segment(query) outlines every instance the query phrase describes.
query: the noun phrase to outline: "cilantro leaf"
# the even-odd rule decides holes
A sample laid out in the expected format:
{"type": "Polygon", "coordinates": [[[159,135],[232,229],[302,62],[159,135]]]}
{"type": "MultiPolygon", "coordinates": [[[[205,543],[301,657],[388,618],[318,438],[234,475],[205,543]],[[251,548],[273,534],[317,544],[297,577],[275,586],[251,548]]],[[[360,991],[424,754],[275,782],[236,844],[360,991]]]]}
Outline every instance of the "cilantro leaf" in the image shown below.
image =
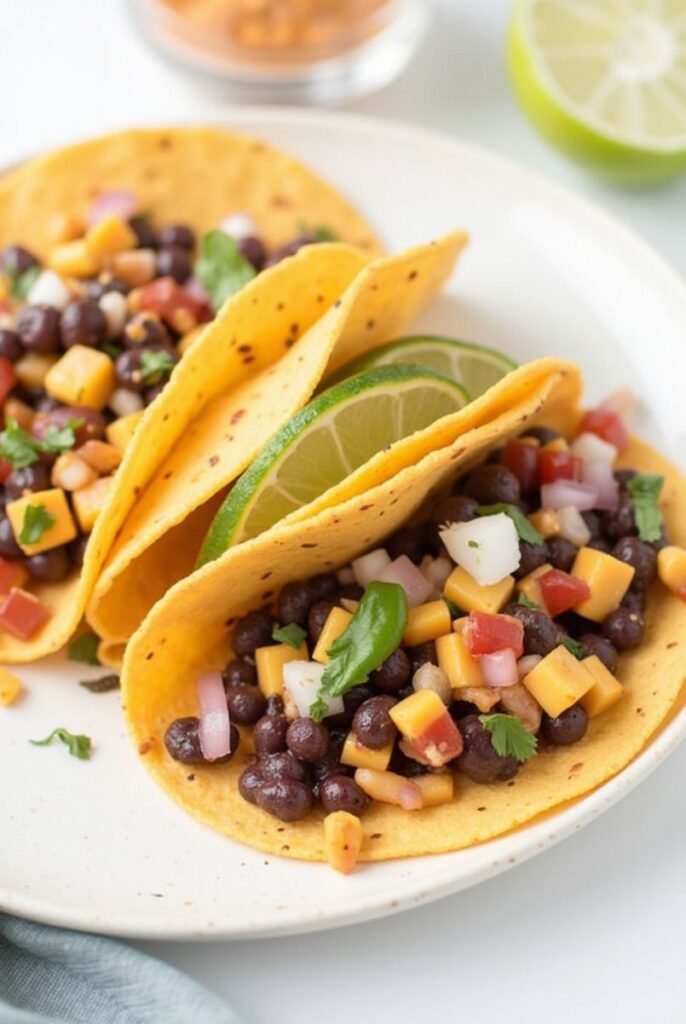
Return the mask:
{"type": "Polygon", "coordinates": [[[513,521],[520,539],[528,543],[537,545],[542,544],[544,539],[542,535],[533,525],[520,509],[513,505],[503,502],[478,507],[476,511],[479,516],[486,516],[503,513],[509,516],[513,521]]]}
{"type": "Polygon", "coordinates": [[[70,754],[76,758],[84,760],[89,758],[91,753],[91,738],[82,734],[73,734],[66,729],[62,727],[53,730],[48,736],[41,740],[30,739],[29,742],[34,745],[45,746],[51,744],[54,739],[58,739],[67,746],[70,754]]]}
{"type": "Polygon", "coordinates": [[[468,541],[468,545],[470,548],[474,548],[476,549],[480,548],[480,542],[472,539],[468,541]]]}
{"type": "Polygon", "coordinates": [[[313,227],[309,226],[305,221],[300,221],[298,227],[302,235],[314,235],[318,243],[329,242],[333,242],[338,241],[338,237],[332,229],[325,225],[320,225],[313,227]]]}
{"type": "Polygon", "coordinates": [[[229,297],[238,291],[256,275],[255,268],[241,253],[235,240],[219,229],[204,233],[200,245],[200,256],[195,265],[195,274],[210,298],[214,310],[217,311],[229,297]]]}
{"type": "Polygon", "coordinates": [[[565,647],[576,658],[581,661],[585,656],[585,652],[582,644],[577,640],[568,636],[563,636],[560,640],[561,645],[565,647]]]}
{"type": "Polygon", "coordinates": [[[281,627],[275,625],[272,632],[272,639],[278,642],[286,644],[297,650],[301,647],[303,641],[307,635],[306,630],[296,623],[291,623],[281,627]]]}
{"type": "Polygon", "coordinates": [[[74,448],[77,442],[76,431],[86,422],[81,418],[68,420],[64,427],[60,428],[53,425],[48,428],[43,438],[35,440],[39,450],[51,454],[61,454],[74,448]]]}
{"type": "Polygon", "coordinates": [[[30,291],[37,279],[40,275],[41,271],[38,266],[32,266],[21,272],[14,268],[5,269],[5,273],[9,277],[10,283],[10,294],[15,298],[24,301],[26,300],[30,291]]]}
{"type": "Polygon", "coordinates": [[[659,540],[662,532],[663,520],[662,514],[658,506],[658,502],[664,483],[664,476],[650,473],[639,473],[628,482],[628,488],[631,495],[635,519],[640,539],[647,542],[653,542],[659,540]]]}
{"type": "Polygon", "coordinates": [[[69,660],[93,666],[99,667],[101,664],[97,656],[97,651],[100,641],[99,637],[93,632],[83,634],[72,639],[68,646],[67,653],[69,660]]]}
{"type": "Polygon", "coordinates": [[[449,611],[452,618],[456,618],[461,616],[464,614],[457,604],[447,597],[443,596],[443,601],[447,606],[449,611]]]}
{"type": "Polygon", "coordinates": [[[140,367],[142,379],[145,385],[153,386],[161,382],[166,375],[172,370],[175,364],[174,360],[169,352],[162,350],[147,349],[142,351],[141,356],[140,367]]]}
{"type": "Polygon", "coordinates": [[[15,469],[23,469],[37,462],[39,458],[36,440],[18,425],[17,421],[13,419],[8,419],[5,428],[0,434],[0,456],[12,464],[15,469]]]}
{"type": "Polygon", "coordinates": [[[51,515],[42,503],[26,505],[22,526],[18,539],[21,545],[31,545],[37,543],[42,538],[43,534],[55,524],[55,517],[51,515]]]}
{"type": "Polygon", "coordinates": [[[526,594],[520,592],[517,602],[518,605],[528,608],[532,609],[539,610],[540,606],[535,602],[528,598],[526,594]]]}
{"type": "Polygon", "coordinates": [[[110,342],[106,342],[106,343],[102,345],[102,349],[111,359],[116,360],[123,350],[119,345],[114,344],[110,342]]]}
{"type": "Polygon", "coordinates": [[[491,735],[491,741],[494,748],[499,755],[504,757],[513,756],[520,762],[528,761],[537,751],[537,740],[535,736],[527,731],[521,722],[516,716],[499,713],[487,715],[480,715],[479,719],[484,727],[491,735]]]}
{"type": "Polygon", "coordinates": [[[93,693],[102,693],[111,691],[119,688],[120,682],[119,676],[115,674],[111,674],[96,679],[79,681],[79,685],[93,693]]]}

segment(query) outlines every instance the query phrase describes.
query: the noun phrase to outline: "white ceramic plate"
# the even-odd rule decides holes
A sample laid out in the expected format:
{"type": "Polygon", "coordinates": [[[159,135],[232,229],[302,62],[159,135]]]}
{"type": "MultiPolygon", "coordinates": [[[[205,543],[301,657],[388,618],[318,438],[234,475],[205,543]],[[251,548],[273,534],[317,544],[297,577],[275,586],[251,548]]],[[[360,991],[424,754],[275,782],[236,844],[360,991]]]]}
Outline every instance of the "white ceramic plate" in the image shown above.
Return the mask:
{"type": "MultiPolygon", "coordinates": [[[[541,851],[592,820],[653,770],[686,733],[685,709],[626,770],[585,799],[545,821],[479,847],[447,855],[368,866],[349,878],[338,876],[327,867],[272,858],[220,838],[185,816],[155,785],[129,749],[115,693],[93,696],[76,685],[76,679],[99,674],[54,658],[22,671],[28,694],[16,708],[0,712],[0,908],[51,923],[127,936],[171,938],[262,936],[317,929],[378,916],[471,886],[541,851]],[[95,750],[91,762],[75,761],[62,746],[38,750],[27,739],[45,736],[57,725],[93,736],[95,750]]],[[[682,384],[686,377],[686,288],[678,276],[635,236],[587,203],[523,169],[469,145],[407,127],[329,114],[247,109],[233,114],[228,122],[294,152],[342,188],[362,209],[391,248],[399,248],[464,225],[474,238],[453,282],[416,327],[472,339],[504,350],[520,361],[550,353],[575,359],[585,367],[591,400],[626,383],[637,389],[644,401],[637,428],[678,461],[686,447],[682,384]]]]}

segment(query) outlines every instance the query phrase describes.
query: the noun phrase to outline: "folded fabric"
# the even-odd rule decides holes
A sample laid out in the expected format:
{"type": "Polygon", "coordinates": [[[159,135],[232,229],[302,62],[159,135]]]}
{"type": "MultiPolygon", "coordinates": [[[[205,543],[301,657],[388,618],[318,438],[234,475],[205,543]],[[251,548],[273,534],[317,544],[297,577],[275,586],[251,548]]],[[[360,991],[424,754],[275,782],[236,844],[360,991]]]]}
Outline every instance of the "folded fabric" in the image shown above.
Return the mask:
{"type": "Polygon", "coordinates": [[[118,942],[106,938],[39,925],[0,913],[0,1024],[178,1024],[241,1024],[241,1018],[220,998],[169,966],[118,942]]]}

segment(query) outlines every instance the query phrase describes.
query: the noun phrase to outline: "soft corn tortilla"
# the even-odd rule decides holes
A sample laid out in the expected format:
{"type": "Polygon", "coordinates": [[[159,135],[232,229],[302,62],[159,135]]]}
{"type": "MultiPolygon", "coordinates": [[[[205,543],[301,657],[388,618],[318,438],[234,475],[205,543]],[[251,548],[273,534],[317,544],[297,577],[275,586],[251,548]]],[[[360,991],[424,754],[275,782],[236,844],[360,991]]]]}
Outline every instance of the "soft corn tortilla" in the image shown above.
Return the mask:
{"type": "MultiPolygon", "coordinates": [[[[368,263],[341,297],[278,361],[230,392],[208,397],[216,367],[207,363],[195,342],[183,362],[186,383],[196,367],[206,395],[204,407],[171,450],[157,460],[158,469],[123,527],[86,609],[88,621],[102,639],[101,660],[116,664],[124,645],[157,600],[176,582],[192,572],[203,539],[226,488],[247,468],[275,431],[309,400],[332,359],[341,360],[380,344],[403,331],[449,276],[468,237],[458,230],[440,240],[368,263]]],[[[269,317],[282,317],[273,342],[281,347],[284,337],[293,339],[309,325],[302,311],[294,310],[292,296],[284,316],[278,313],[279,294],[264,294],[269,308],[255,307],[251,295],[233,305],[230,331],[238,352],[254,341],[256,323],[260,326],[259,344],[264,344],[269,317]]],[[[292,282],[308,293],[314,312],[321,289],[315,277],[305,272],[292,282]]]]}
{"type": "MultiPolygon", "coordinates": [[[[152,612],[127,648],[122,679],[124,707],[132,736],[151,774],[184,809],[222,834],[270,853],[308,860],[324,860],[323,813],[314,811],[306,820],[292,824],[281,822],[242,799],[236,785],[250,749],[250,739],[244,735],[240,751],[229,766],[194,767],[192,772],[166,755],[163,734],[173,718],[197,713],[196,678],[201,670],[223,666],[229,654],[227,635],[235,618],[270,601],[286,582],[338,567],[373,546],[410,519],[419,507],[455,477],[482,461],[489,452],[533,423],[545,423],[563,431],[572,431],[578,419],[579,376],[571,365],[559,363],[531,389],[512,388],[509,378],[497,386],[496,409],[506,385],[510,385],[510,408],[434,450],[383,483],[300,521],[278,527],[232,550],[173,588],[152,612]]],[[[619,675],[627,690],[618,705],[591,722],[585,739],[571,747],[541,754],[522,767],[513,784],[485,786],[458,775],[454,802],[413,813],[375,803],[362,819],[365,838],[360,859],[377,860],[456,850],[493,838],[592,790],[625,767],[638,754],[669,715],[679,697],[686,673],[683,645],[686,632],[686,605],[658,585],[649,598],[645,644],[621,658],[619,675]]],[[[685,544],[686,481],[674,467],[644,443],[633,438],[622,464],[667,477],[662,502],[668,530],[675,543],[685,544]]]]}

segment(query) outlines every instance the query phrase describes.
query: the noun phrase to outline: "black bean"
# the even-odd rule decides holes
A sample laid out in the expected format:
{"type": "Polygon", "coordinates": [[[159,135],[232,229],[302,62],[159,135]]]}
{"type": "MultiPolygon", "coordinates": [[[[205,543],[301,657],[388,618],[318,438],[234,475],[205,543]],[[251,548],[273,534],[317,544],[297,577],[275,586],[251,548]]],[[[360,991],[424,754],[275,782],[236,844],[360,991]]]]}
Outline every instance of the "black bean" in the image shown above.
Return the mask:
{"type": "Polygon", "coordinates": [[[29,466],[13,470],[5,482],[5,491],[7,499],[12,500],[20,498],[27,494],[46,490],[50,488],[50,470],[41,462],[37,462],[29,466]]]}
{"type": "Polygon", "coordinates": [[[68,550],[65,546],[50,549],[33,555],[26,558],[25,565],[32,579],[40,582],[55,583],[63,581],[71,573],[72,563],[68,550]]]}
{"type": "Polygon", "coordinates": [[[256,723],[253,733],[253,740],[256,752],[260,757],[281,752],[286,749],[286,735],[288,727],[288,720],[284,714],[271,714],[267,713],[256,723]]]}
{"type": "Polygon", "coordinates": [[[643,613],[645,611],[647,600],[645,591],[630,586],[621,601],[621,607],[629,609],[631,611],[643,613]]]}
{"type": "Polygon", "coordinates": [[[253,804],[257,804],[257,794],[264,781],[260,771],[256,765],[248,765],[241,774],[238,781],[238,788],[241,795],[244,799],[253,804]]]}
{"type": "Polygon", "coordinates": [[[577,547],[570,541],[562,537],[555,537],[547,540],[548,554],[548,560],[553,567],[565,572],[570,572],[577,554],[577,547]]]}
{"type": "Polygon", "coordinates": [[[404,777],[409,778],[417,777],[428,773],[428,767],[408,756],[396,745],[393,751],[389,765],[389,770],[404,777]]]}
{"type": "Polygon", "coordinates": [[[267,699],[267,704],[265,714],[269,716],[274,715],[274,716],[284,714],[284,702],[282,697],[277,694],[272,694],[267,699]]]}
{"type": "Polygon", "coordinates": [[[367,684],[363,684],[354,687],[343,695],[344,711],[335,715],[327,716],[326,723],[329,730],[345,729],[349,726],[358,707],[366,700],[374,695],[374,691],[371,685],[367,684]]]}
{"type": "Polygon", "coordinates": [[[257,804],[265,811],[283,821],[287,822],[300,820],[308,814],[313,804],[313,794],[309,786],[290,778],[280,778],[272,781],[267,781],[256,790],[257,804]]]}
{"type": "Polygon", "coordinates": [[[630,469],[619,469],[614,471],[614,478],[619,484],[622,490],[626,491],[628,483],[635,478],[637,474],[636,470],[630,469]]]}
{"type": "Polygon", "coordinates": [[[515,603],[511,603],[502,611],[516,618],[522,623],[524,630],[523,647],[525,655],[537,655],[544,657],[552,651],[560,643],[560,631],[555,621],[543,611],[515,603]]]}
{"type": "Polygon", "coordinates": [[[138,247],[145,248],[156,249],[159,243],[157,234],[151,225],[147,217],[143,213],[130,218],[128,223],[136,236],[138,247]]]}
{"type": "Polygon", "coordinates": [[[611,641],[606,638],[594,633],[585,633],[580,638],[586,658],[595,654],[611,674],[615,675],[618,665],[618,653],[611,641]]]}
{"type": "Polygon", "coordinates": [[[339,811],[344,811],[359,816],[365,811],[369,804],[369,797],[353,779],[341,774],[331,774],[321,780],[319,787],[319,796],[323,809],[327,814],[339,811]]]}
{"type": "Polygon", "coordinates": [[[260,757],[258,765],[265,779],[288,778],[303,782],[307,781],[308,775],[307,766],[293,755],[291,751],[288,750],[260,757]]]}
{"type": "Polygon", "coordinates": [[[318,601],[330,598],[338,591],[338,582],[334,573],[321,573],[309,579],[308,584],[315,600],[318,601]]]}
{"type": "Polygon", "coordinates": [[[411,678],[411,666],[408,656],[402,648],[397,648],[382,664],[379,668],[371,673],[371,681],[374,687],[384,693],[396,693],[405,686],[411,678]]]}
{"type": "Polygon", "coordinates": [[[0,265],[2,269],[11,275],[24,273],[27,270],[39,266],[39,261],[30,251],[23,247],[18,245],[10,245],[5,248],[0,256],[0,265]]]}
{"type": "Polygon", "coordinates": [[[427,552],[427,536],[425,527],[407,527],[396,531],[387,541],[385,546],[392,560],[405,555],[416,565],[419,565],[427,552]]]}
{"type": "Polygon", "coordinates": [[[355,770],[353,766],[343,765],[339,762],[347,732],[329,732],[329,749],[325,757],[312,764],[312,772],[317,783],[331,775],[353,776],[355,770]]]}
{"type": "Polygon", "coordinates": [[[226,691],[227,706],[232,720],[241,725],[254,725],[262,716],[266,708],[266,700],[258,688],[253,685],[238,684],[231,687],[226,691]]]}
{"type": "Polygon", "coordinates": [[[608,554],[611,552],[612,544],[607,538],[601,536],[599,537],[592,537],[586,546],[593,549],[601,551],[608,554]]]}
{"type": "Polygon", "coordinates": [[[512,779],[517,773],[520,763],[513,757],[504,757],[498,754],[492,745],[490,733],[485,729],[477,715],[471,715],[459,720],[457,724],[463,739],[464,747],[462,754],[457,758],[456,766],[475,782],[486,784],[498,781],[506,781],[512,779]]]}
{"type": "Polygon", "coordinates": [[[362,703],[355,712],[352,722],[352,728],[359,742],[364,746],[374,750],[380,750],[387,746],[396,737],[397,729],[390,716],[389,711],[397,702],[394,697],[382,695],[373,697],[362,703]]]}
{"type": "Polygon", "coordinates": [[[0,356],[13,362],[17,361],[24,355],[24,349],[19,335],[14,331],[6,329],[0,329],[0,356]]]}
{"type": "Polygon", "coordinates": [[[16,541],[12,527],[8,518],[4,516],[0,518],[0,556],[7,559],[19,559],[23,557],[23,553],[16,541]]]}
{"type": "Polygon", "coordinates": [[[42,353],[52,353],[60,350],[60,333],[59,329],[60,315],[57,309],[46,305],[30,305],[24,307],[20,310],[16,320],[16,331],[23,345],[28,351],[42,353]]]}
{"type": "Polygon", "coordinates": [[[591,511],[583,511],[581,515],[591,535],[591,538],[596,538],[601,536],[601,519],[598,513],[591,511]]]}
{"type": "Polygon", "coordinates": [[[257,673],[254,665],[247,661],[242,659],[233,659],[227,665],[222,674],[225,688],[232,687],[236,685],[249,685],[254,686],[257,682],[257,673]]]}
{"type": "Polygon", "coordinates": [[[412,675],[424,664],[429,663],[434,665],[438,665],[438,660],[435,641],[428,641],[406,650],[410,661],[410,666],[412,675]]]}
{"type": "Polygon", "coordinates": [[[231,732],[231,750],[229,754],[210,762],[205,757],[201,748],[199,736],[199,720],[195,715],[177,719],[171,723],[165,734],[164,740],[167,751],[176,760],[186,764],[216,764],[225,763],[231,760],[238,746],[239,736],[238,730],[232,725],[231,732]]]}
{"type": "Polygon", "coordinates": [[[36,416],[33,423],[33,433],[37,436],[43,436],[52,425],[59,430],[63,429],[71,423],[81,421],[79,426],[75,428],[76,446],[78,447],[93,439],[100,440],[105,437],[105,420],[102,414],[93,409],[84,406],[74,405],[61,405],[51,410],[43,412],[36,416]]]}
{"type": "Polygon", "coordinates": [[[303,246],[315,243],[319,241],[317,234],[313,232],[303,232],[291,241],[275,250],[268,258],[265,262],[265,267],[270,267],[276,265],[284,259],[297,253],[303,246]]]}
{"type": "Polygon", "coordinates": [[[110,274],[103,274],[99,279],[95,279],[84,282],[86,287],[86,294],[88,298],[97,301],[109,292],[118,292],[119,294],[126,295],[130,292],[131,287],[127,282],[110,274]]]}
{"type": "Polygon", "coordinates": [[[155,385],[147,389],[146,390],[143,395],[144,401],[146,407],[152,403],[159,396],[166,386],[166,382],[155,385]]]}
{"type": "Polygon", "coordinates": [[[606,512],[602,515],[601,522],[603,534],[607,539],[615,542],[626,536],[633,536],[637,534],[632,500],[628,495],[620,493],[619,503],[617,509],[606,512]]]}
{"type": "Polygon", "coordinates": [[[266,609],[251,612],[237,622],[233,630],[232,641],[233,650],[238,657],[253,657],[256,648],[266,646],[272,643],[272,633],[275,621],[266,609]]]}
{"type": "Polygon", "coordinates": [[[442,499],[436,506],[432,514],[432,521],[438,530],[447,524],[471,521],[477,517],[478,502],[463,495],[454,495],[442,499]]]}
{"type": "Polygon", "coordinates": [[[242,256],[251,263],[254,268],[258,272],[262,270],[265,264],[267,257],[265,246],[261,240],[255,236],[248,236],[237,241],[237,247],[242,256]]]}
{"type": "Polygon", "coordinates": [[[89,535],[81,535],[68,544],[69,554],[72,564],[76,568],[81,568],[89,538],[89,535]]]}
{"type": "Polygon", "coordinates": [[[129,348],[135,348],[139,346],[165,346],[170,344],[170,336],[164,324],[152,313],[144,311],[133,315],[125,324],[122,340],[125,346],[129,348]]]}
{"type": "Polygon", "coordinates": [[[308,616],[308,633],[311,645],[316,645],[325,623],[331,611],[337,604],[331,600],[318,600],[311,606],[308,616]]]}
{"type": "Polygon", "coordinates": [[[192,268],[190,259],[186,250],[177,246],[171,246],[160,249],[157,256],[156,267],[157,275],[161,277],[170,277],[179,284],[184,284],[190,276],[192,268]]]}
{"type": "Polygon", "coordinates": [[[589,622],[573,611],[568,611],[558,616],[555,621],[559,628],[562,636],[567,635],[579,640],[581,636],[588,632],[589,628],[589,622]]]}
{"type": "Polygon", "coordinates": [[[96,302],[88,300],[71,301],[61,313],[60,322],[60,333],[62,344],[66,349],[76,344],[93,347],[98,346],[106,340],[108,335],[108,324],[104,314],[96,302]]]}
{"type": "Polygon", "coordinates": [[[195,247],[196,241],[195,231],[189,226],[184,224],[171,224],[160,229],[158,236],[158,244],[165,247],[174,246],[187,250],[191,250],[195,247]]]}
{"type": "Polygon", "coordinates": [[[542,720],[541,731],[547,741],[556,745],[570,745],[579,741],[585,733],[588,725],[588,716],[582,707],[578,704],[572,706],[564,711],[559,716],[552,718],[544,713],[542,720]]]}
{"type": "Polygon", "coordinates": [[[620,652],[631,649],[639,645],[643,639],[645,628],[645,621],[643,616],[640,612],[631,610],[625,607],[619,607],[608,615],[602,625],[602,633],[620,652]]]}
{"type": "Polygon", "coordinates": [[[545,542],[536,544],[521,540],[519,544],[520,558],[520,564],[514,574],[516,578],[520,579],[524,577],[546,563],[548,560],[548,548],[545,542]]]}
{"type": "Polygon", "coordinates": [[[358,601],[361,599],[364,593],[364,589],[356,583],[340,585],[335,597],[339,604],[342,599],[358,601]]]}
{"type": "Polygon", "coordinates": [[[502,502],[512,504],[517,504],[521,497],[521,490],[519,482],[516,476],[504,466],[497,464],[485,464],[472,471],[467,478],[464,489],[464,493],[475,500],[480,505],[488,505],[502,502]]]}
{"type": "Polygon", "coordinates": [[[276,613],[279,620],[283,625],[295,623],[306,629],[309,611],[313,603],[313,594],[307,582],[295,582],[284,585],[277,598],[276,613]]]}
{"type": "MultiPolygon", "coordinates": [[[[178,355],[171,346],[163,344],[152,344],[144,348],[141,346],[128,348],[115,359],[115,369],[116,379],[119,386],[138,392],[144,392],[151,385],[151,381],[146,379],[144,372],[144,364],[145,354],[149,352],[166,352],[170,357],[172,364],[169,369],[163,371],[163,381],[167,380],[174,363],[178,360],[178,355]]],[[[154,383],[163,383],[159,380],[154,383]]]]}
{"type": "Polygon", "coordinates": [[[631,586],[637,589],[644,590],[651,586],[657,577],[657,555],[655,549],[649,544],[634,536],[628,536],[619,540],[612,550],[612,556],[635,568],[635,572],[631,586]]]}
{"type": "Polygon", "coordinates": [[[534,427],[526,430],[522,437],[531,437],[537,439],[542,446],[556,440],[559,436],[559,434],[551,428],[543,427],[534,427]]]}
{"type": "Polygon", "coordinates": [[[329,743],[329,734],[326,726],[308,717],[300,717],[291,722],[287,729],[286,740],[287,746],[294,755],[302,760],[309,762],[317,761],[325,757],[328,751],[329,743]]]}

